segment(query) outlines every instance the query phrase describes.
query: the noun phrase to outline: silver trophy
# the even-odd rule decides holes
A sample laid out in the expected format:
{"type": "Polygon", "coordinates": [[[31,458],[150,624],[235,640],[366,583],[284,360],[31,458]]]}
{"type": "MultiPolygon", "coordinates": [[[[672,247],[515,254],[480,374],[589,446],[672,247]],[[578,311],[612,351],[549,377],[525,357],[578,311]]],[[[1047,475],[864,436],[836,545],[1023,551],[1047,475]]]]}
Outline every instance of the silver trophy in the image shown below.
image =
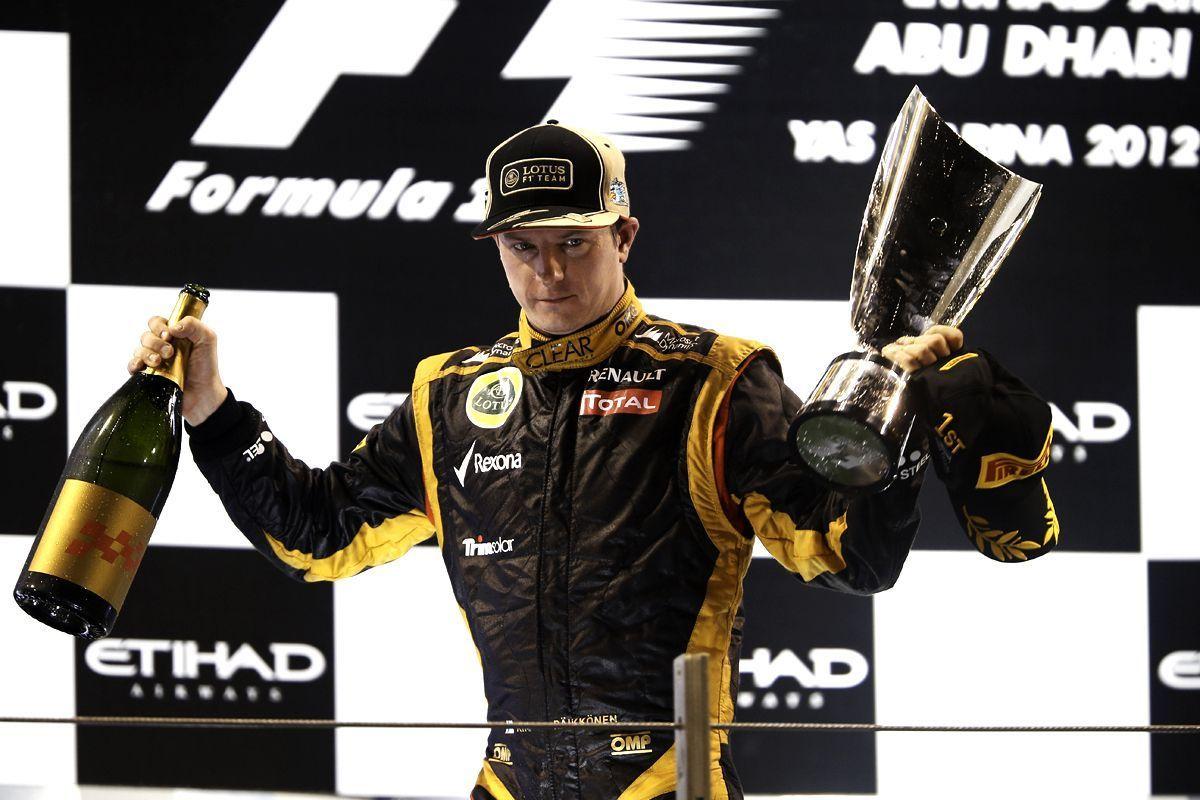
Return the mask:
{"type": "Polygon", "coordinates": [[[915,86],[891,129],[878,166],[861,227],[851,283],[851,320],[860,349],[834,359],[791,426],[791,437],[802,463],[825,485],[847,494],[880,491],[894,479],[915,417],[904,400],[905,373],[878,352],[899,337],[920,335],[933,324],[958,326],[983,293],[1032,216],[1043,187],[1021,177],[975,150],[944,122],[915,86]]]}

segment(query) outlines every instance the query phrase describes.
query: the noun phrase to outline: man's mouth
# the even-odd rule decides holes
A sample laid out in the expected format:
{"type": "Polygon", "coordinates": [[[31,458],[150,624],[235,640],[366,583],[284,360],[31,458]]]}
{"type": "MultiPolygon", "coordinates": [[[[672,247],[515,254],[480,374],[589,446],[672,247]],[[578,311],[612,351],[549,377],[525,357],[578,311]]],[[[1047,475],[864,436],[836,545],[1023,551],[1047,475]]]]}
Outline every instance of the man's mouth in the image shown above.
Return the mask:
{"type": "Polygon", "coordinates": [[[550,303],[554,304],[557,303],[561,303],[573,298],[575,295],[567,295],[567,296],[544,298],[540,298],[538,302],[550,303]]]}

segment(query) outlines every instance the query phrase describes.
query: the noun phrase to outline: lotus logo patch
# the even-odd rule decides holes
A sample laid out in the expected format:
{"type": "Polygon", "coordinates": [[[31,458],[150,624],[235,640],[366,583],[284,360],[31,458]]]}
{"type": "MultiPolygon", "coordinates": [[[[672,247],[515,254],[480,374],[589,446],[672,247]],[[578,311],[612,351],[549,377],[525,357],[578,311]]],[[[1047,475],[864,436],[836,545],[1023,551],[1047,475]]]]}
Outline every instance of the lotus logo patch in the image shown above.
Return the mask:
{"type": "Polygon", "coordinates": [[[567,190],[573,187],[573,165],[570,160],[559,158],[535,158],[515,161],[503,166],[501,170],[501,182],[500,193],[505,196],[518,192],[537,189],[554,189],[567,190]]]}
{"type": "Polygon", "coordinates": [[[477,377],[472,384],[466,398],[465,411],[471,422],[478,427],[489,429],[497,428],[505,423],[516,406],[523,388],[523,376],[516,367],[506,367],[499,370],[477,377]]]}

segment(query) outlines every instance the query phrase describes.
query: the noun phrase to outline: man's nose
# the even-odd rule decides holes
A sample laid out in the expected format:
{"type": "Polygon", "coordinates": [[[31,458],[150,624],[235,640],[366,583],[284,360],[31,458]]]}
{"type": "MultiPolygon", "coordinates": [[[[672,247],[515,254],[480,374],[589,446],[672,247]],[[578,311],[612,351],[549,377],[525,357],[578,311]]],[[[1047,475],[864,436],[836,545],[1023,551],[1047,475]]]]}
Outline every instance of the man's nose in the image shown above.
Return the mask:
{"type": "Polygon", "coordinates": [[[565,267],[559,255],[552,250],[543,250],[533,262],[533,267],[536,275],[542,282],[550,283],[561,281],[565,275],[565,267]]]}

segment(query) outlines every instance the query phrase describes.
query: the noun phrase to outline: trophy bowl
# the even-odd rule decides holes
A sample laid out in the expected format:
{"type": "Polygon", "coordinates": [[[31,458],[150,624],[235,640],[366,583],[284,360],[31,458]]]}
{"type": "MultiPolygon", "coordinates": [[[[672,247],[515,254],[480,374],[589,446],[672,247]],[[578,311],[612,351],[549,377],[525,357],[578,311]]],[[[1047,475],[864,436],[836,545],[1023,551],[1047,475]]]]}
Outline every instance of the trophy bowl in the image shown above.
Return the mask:
{"type": "Polygon", "coordinates": [[[835,358],[789,428],[797,459],[819,483],[846,494],[879,492],[895,479],[916,419],[904,392],[908,376],[879,351],[901,336],[918,336],[933,325],[958,326],[983,293],[1030,220],[1043,188],[989,159],[964,141],[936,112],[918,88],[914,87],[889,133],[881,155],[862,222],[851,281],[851,321],[860,349],[835,358]]]}

